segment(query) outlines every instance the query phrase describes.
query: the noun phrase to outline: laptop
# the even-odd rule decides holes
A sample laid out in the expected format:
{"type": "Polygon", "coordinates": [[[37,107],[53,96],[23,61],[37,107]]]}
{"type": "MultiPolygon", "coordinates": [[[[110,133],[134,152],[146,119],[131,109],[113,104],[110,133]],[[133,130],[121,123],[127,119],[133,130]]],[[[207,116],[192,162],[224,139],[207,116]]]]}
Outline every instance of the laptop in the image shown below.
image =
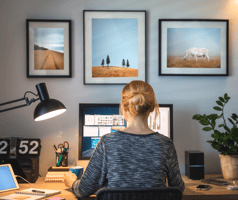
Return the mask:
{"type": "Polygon", "coordinates": [[[9,164],[3,164],[5,165],[0,165],[0,192],[5,192],[11,190],[19,189],[19,186],[14,173],[11,165],[9,164]]]}

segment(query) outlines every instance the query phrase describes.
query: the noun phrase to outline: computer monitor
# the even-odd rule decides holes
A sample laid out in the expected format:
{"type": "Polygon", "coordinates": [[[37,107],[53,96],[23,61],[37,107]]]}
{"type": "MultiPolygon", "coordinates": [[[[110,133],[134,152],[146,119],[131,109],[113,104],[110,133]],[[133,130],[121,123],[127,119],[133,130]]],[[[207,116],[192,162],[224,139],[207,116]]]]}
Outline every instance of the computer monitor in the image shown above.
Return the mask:
{"type": "MultiPolygon", "coordinates": [[[[92,104],[80,103],[79,106],[79,160],[88,160],[90,159],[95,148],[101,137],[105,134],[125,129],[127,125],[126,121],[123,116],[119,114],[119,104],[92,104]]],[[[149,115],[148,120],[148,125],[153,131],[158,132],[172,139],[173,140],[173,104],[159,104],[160,110],[160,115],[155,120],[155,113],[153,112],[149,115]]]]}

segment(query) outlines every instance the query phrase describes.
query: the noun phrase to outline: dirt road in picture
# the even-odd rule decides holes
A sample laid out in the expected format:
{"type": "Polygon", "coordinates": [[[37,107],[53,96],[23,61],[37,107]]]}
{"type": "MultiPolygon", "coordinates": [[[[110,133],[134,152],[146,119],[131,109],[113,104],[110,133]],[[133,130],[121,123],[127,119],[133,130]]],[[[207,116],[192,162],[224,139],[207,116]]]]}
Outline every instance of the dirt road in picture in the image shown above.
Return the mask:
{"type": "Polygon", "coordinates": [[[99,66],[94,66],[96,67],[92,67],[92,77],[138,77],[138,69],[128,68],[124,67],[108,66],[103,66],[105,67],[99,66]]]}
{"type": "Polygon", "coordinates": [[[212,56],[209,58],[209,62],[206,58],[205,62],[203,58],[197,58],[197,62],[196,59],[194,57],[189,59],[184,60],[184,57],[177,57],[173,56],[175,57],[168,57],[167,60],[167,67],[170,68],[220,68],[221,66],[220,56],[212,56]]]}
{"type": "Polygon", "coordinates": [[[50,50],[35,50],[34,53],[34,69],[37,70],[63,70],[64,68],[64,53],[62,53],[50,50]]]}

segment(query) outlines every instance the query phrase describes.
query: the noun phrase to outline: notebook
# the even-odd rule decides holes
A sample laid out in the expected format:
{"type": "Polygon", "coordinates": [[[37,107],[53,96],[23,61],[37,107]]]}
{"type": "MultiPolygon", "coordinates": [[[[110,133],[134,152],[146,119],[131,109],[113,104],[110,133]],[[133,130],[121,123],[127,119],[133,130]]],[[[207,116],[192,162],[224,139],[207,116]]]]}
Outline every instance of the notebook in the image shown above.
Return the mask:
{"type": "Polygon", "coordinates": [[[1,199],[9,199],[26,200],[36,200],[45,198],[56,194],[60,194],[61,192],[61,190],[56,190],[42,189],[31,188],[16,192],[13,194],[1,197],[0,198],[1,199]],[[44,193],[32,192],[32,190],[42,191],[46,192],[44,193]]]}

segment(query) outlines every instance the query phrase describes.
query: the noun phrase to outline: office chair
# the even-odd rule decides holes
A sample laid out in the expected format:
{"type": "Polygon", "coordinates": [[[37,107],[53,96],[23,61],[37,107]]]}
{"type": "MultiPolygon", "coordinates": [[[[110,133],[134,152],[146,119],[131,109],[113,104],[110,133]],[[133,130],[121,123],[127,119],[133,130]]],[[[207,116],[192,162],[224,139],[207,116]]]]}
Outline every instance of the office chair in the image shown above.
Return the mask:
{"type": "Polygon", "coordinates": [[[182,193],[180,189],[175,187],[169,187],[163,188],[165,187],[161,188],[108,188],[102,189],[98,192],[96,196],[96,200],[181,200],[182,198],[182,193]]]}

